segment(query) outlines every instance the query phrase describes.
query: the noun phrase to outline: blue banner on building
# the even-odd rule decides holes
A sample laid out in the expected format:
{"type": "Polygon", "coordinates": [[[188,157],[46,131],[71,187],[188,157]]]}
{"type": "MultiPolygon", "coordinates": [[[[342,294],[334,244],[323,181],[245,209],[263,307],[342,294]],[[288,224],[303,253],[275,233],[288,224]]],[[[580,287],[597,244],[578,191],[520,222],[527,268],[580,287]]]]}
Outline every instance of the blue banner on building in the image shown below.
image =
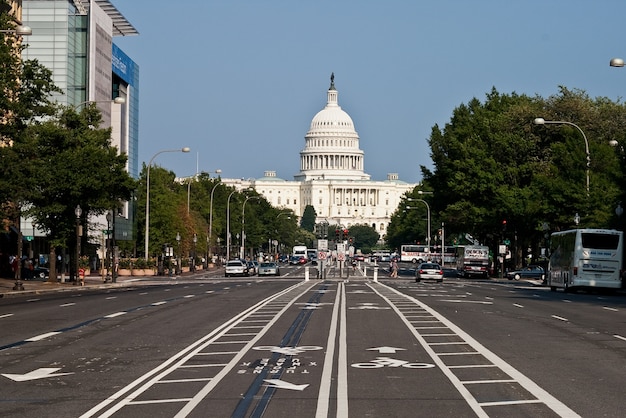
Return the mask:
{"type": "Polygon", "coordinates": [[[135,64],[117,45],[113,43],[112,46],[112,69],[113,73],[117,75],[130,85],[133,86],[134,74],[134,70],[135,64]]]}

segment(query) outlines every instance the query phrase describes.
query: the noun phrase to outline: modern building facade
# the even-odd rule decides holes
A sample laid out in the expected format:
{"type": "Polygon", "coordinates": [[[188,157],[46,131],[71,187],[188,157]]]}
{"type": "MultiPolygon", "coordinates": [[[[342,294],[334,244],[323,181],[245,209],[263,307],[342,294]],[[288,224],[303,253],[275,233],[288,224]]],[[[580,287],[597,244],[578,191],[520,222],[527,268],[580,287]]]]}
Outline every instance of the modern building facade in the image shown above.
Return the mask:
{"type": "MultiPolygon", "coordinates": [[[[136,63],[112,42],[115,37],[138,35],[137,31],[109,0],[22,0],[22,20],[33,29],[28,41],[29,46],[23,53],[23,59],[35,59],[52,71],[54,83],[64,92],[55,97],[58,102],[79,109],[89,103],[95,103],[101,112],[103,121],[100,127],[112,129],[111,139],[114,146],[128,157],[127,170],[136,179],[139,174],[138,147],[139,69],[136,63]],[[124,98],[123,103],[115,102],[115,98],[124,98]]],[[[106,238],[118,240],[133,240],[134,212],[132,202],[122,202],[116,210],[112,210],[111,223],[103,216],[90,219],[91,242],[100,245],[103,258],[106,238]]],[[[21,227],[25,231],[33,230],[35,238],[44,237],[43,232],[35,230],[28,219],[23,219],[21,227]]]]}
{"type": "Polygon", "coordinates": [[[314,116],[305,137],[304,149],[300,153],[300,172],[295,175],[293,182],[278,178],[275,171],[266,171],[263,177],[251,180],[221,179],[225,183],[240,189],[251,187],[266,198],[274,207],[289,209],[301,217],[308,204],[315,209],[318,223],[326,222],[347,227],[358,224],[366,224],[375,228],[380,235],[384,237],[392,214],[397,208],[404,194],[412,190],[418,185],[401,181],[396,173],[389,173],[386,180],[372,180],[365,171],[364,152],[360,148],[360,139],[350,116],[338,104],[338,92],[335,86],[333,73],[327,95],[327,105],[314,116]]]}

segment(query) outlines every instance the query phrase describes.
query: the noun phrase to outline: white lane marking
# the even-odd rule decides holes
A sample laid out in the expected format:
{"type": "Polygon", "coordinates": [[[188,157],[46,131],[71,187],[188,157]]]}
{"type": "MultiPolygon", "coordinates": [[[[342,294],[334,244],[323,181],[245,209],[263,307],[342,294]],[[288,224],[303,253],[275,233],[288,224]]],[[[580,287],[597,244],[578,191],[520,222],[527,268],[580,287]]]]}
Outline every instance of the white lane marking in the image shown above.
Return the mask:
{"type": "Polygon", "coordinates": [[[303,391],[310,384],[305,384],[299,385],[278,379],[264,379],[264,382],[268,382],[268,387],[283,389],[303,391]]]}
{"type": "Polygon", "coordinates": [[[59,305],[61,307],[67,307],[72,306],[77,304],[75,303],[67,303],[59,305]]]}
{"type": "Polygon", "coordinates": [[[104,318],[113,318],[119,316],[124,315],[127,313],[125,312],[118,312],[116,313],[110,314],[105,316],[104,318]]]}
{"type": "Polygon", "coordinates": [[[135,398],[150,388],[164,377],[196,355],[208,346],[215,343],[216,339],[226,332],[236,323],[257,311],[270,302],[299,289],[301,286],[306,288],[288,302],[276,317],[269,321],[267,327],[254,338],[235,355],[225,368],[212,378],[210,382],[199,391],[178,413],[175,417],[186,417],[215,387],[233,369],[264,334],[271,328],[284,312],[292,306],[293,302],[310,290],[315,284],[308,285],[304,282],[300,282],[259,302],[225,322],[206,335],[182,350],[159,365],[95,406],[83,414],[81,418],[91,417],[97,415],[102,418],[110,417],[126,406],[134,402],[136,404],[135,398]],[[102,412],[105,408],[109,408],[102,412]]]}
{"type": "Polygon", "coordinates": [[[337,324],[339,313],[342,283],[338,283],[339,290],[337,292],[333,308],[328,335],[326,356],[325,356],[320,387],[318,395],[318,399],[316,413],[316,418],[324,418],[328,417],[329,404],[332,375],[331,375],[334,362],[335,343],[337,330],[337,324]]]}
{"type": "Polygon", "coordinates": [[[337,416],[342,417],[349,417],[348,400],[348,373],[347,350],[347,320],[346,297],[345,286],[343,286],[341,290],[341,307],[342,305],[339,327],[340,331],[339,338],[338,368],[337,391],[337,416]]]}
{"type": "Polygon", "coordinates": [[[520,308],[524,308],[524,306],[520,304],[514,303],[513,306],[520,308]]]}
{"type": "Polygon", "coordinates": [[[625,337],[615,334],[614,337],[624,341],[626,341],[626,337],[625,337]]]}
{"type": "Polygon", "coordinates": [[[0,319],[9,317],[15,315],[11,313],[7,314],[0,315],[0,319]]]}
{"type": "Polygon", "coordinates": [[[569,320],[565,318],[560,316],[555,315],[551,315],[551,317],[556,319],[559,320],[566,322],[569,320]]]}
{"type": "Polygon", "coordinates": [[[194,295],[188,295],[184,296],[184,298],[192,298],[196,296],[194,295]]]}
{"type": "Polygon", "coordinates": [[[467,300],[447,299],[442,299],[441,302],[460,303],[470,303],[481,304],[492,305],[493,303],[494,302],[482,301],[473,301],[467,300]]]}
{"type": "Polygon", "coordinates": [[[47,338],[61,333],[62,332],[49,332],[44,334],[43,334],[24,340],[26,341],[33,342],[42,340],[47,338]]]}
{"type": "Polygon", "coordinates": [[[34,299],[28,299],[27,302],[35,302],[41,300],[37,298],[34,299]]]}
{"type": "Polygon", "coordinates": [[[164,301],[160,301],[162,302],[157,302],[150,304],[153,306],[157,306],[162,305],[167,303],[164,301]]]}
{"type": "Polygon", "coordinates": [[[117,299],[117,296],[108,296],[110,297],[106,297],[105,300],[117,299]]]}
{"type": "MultiPolygon", "coordinates": [[[[509,376],[516,381],[536,398],[542,402],[560,416],[579,417],[579,415],[523,374],[489,350],[468,334],[434,309],[415,298],[381,283],[376,284],[385,288],[389,291],[412,301],[442,321],[450,330],[454,332],[489,361],[494,364],[509,376]]],[[[408,320],[404,319],[401,312],[395,306],[394,309],[406,324],[409,329],[439,367],[466,400],[468,404],[479,417],[488,417],[483,408],[488,403],[479,403],[444,362],[440,358],[441,354],[435,353],[425,340],[410,324],[408,320]]],[[[387,297],[383,295],[370,284],[367,284],[380,296],[393,306],[387,297]]]]}
{"type": "Polygon", "coordinates": [[[14,381],[20,382],[41,379],[45,378],[62,376],[67,375],[73,374],[73,372],[59,373],[54,373],[57,371],[62,369],[59,368],[40,368],[24,374],[3,374],[1,375],[14,381]]]}
{"type": "Polygon", "coordinates": [[[619,309],[609,307],[603,307],[603,309],[615,312],[619,311],[617,310],[619,309]]]}

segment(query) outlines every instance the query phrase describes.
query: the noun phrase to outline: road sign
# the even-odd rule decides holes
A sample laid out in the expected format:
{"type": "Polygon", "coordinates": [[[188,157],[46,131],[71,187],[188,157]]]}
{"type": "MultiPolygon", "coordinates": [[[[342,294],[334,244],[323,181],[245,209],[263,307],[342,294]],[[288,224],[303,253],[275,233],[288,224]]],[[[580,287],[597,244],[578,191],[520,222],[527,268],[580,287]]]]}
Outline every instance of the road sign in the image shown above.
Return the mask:
{"type": "Polygon", "coordinates": [[[345,253],[341,252],[337,254],[337,260],[340,261],[345,261],[345,253]]]}
{"type": "Polygon", "coordinates": [[[319,239],[318,242],[318,247],[317,245],[318,250],[323,251],[327,251],[328,249],[328,240],[326,239],[319,239]]]}
{"type": "Polygon", "coordinates": [[[319,251],[318,254],[318,259],[321,260],[325,260],[327,257],[327,253],[323,251],[319,251]]]}

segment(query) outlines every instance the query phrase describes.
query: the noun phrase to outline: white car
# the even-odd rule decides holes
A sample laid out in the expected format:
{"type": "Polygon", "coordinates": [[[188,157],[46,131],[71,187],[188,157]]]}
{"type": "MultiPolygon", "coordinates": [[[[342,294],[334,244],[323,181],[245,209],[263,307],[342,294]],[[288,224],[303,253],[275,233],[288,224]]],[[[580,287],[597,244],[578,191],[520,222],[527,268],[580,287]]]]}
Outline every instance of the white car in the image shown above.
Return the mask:
{"type": "Polygon", "coordinates": [[[249,271],[248,266],[246,262],[241,260],[231,260],[226,263],[225,269],[225,277],[238,276],[249,276],[249,271]]]}
{"type": "Polygon", "coordinates": [[[443,282],[444,272],[442,268],[439,264],[435,263],[422,263],[417,267],[416,274],[416,282],[420,282],[422,280],[435,280],[438,282],[443,282]]]}

